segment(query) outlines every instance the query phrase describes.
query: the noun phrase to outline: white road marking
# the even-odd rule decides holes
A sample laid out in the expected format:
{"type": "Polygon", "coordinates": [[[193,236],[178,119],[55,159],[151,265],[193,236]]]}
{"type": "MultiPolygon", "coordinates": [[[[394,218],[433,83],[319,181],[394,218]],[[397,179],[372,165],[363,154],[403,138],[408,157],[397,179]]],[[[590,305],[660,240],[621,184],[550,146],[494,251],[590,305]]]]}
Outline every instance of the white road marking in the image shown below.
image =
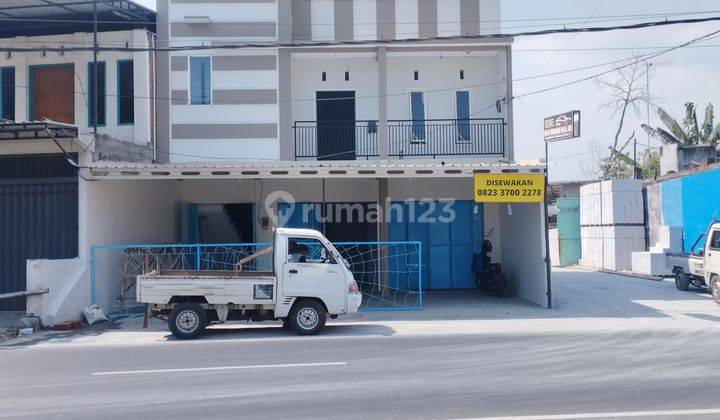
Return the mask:
{"type": "Polygon", "coordinates": [[[626,418],[639,417],[679,416],[688,416],[710,414],[720,414],[720,408],[713,408],[709,409],[681,410],[636,411],[628,412],[583,413],[569,414],[545,415],[513,416],[487,417],[468,419],[463,420],[557,420],[580,419],[626,418]]]}
{"type": "Polygon", "coordinates": [[[323,363],[308,363],[286,364],[262,365],[229,366],[209,367],[188,368],[166,369],[144,370],[122,371],[96,372],[91,373],[94,376],[122,375],[139,374],[170,373],[187,372],[208,371],[231,370],[258,369],[283,368],[306,367],[335,366],[346,365],[348,362],[325,362],[323,363]]]}

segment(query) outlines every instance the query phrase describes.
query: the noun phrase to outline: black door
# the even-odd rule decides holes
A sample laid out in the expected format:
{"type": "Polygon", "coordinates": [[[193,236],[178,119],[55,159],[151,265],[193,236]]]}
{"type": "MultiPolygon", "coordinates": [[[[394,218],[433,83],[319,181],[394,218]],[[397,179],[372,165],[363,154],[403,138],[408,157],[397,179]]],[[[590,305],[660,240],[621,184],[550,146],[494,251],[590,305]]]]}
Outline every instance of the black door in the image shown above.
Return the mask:
{"type": "MultiPolygon", "coordinates": [[[[31,259],[62,259],[78,257],[78,192],[77,169],[69,165],[63,155],[45,155],[43,156],[14,156],[0,157],[0,294],[26,290],[26,260],[31,259]]],[[[0,311],[24,311],[26,297],[0,300],[0,311]]]]}
{"type": "Polygon", "coordinates": [[[322,91],[316,93],[317,139],[318,160],[354,160],[356,156],[355,149],[355,91],[322,91]]]}

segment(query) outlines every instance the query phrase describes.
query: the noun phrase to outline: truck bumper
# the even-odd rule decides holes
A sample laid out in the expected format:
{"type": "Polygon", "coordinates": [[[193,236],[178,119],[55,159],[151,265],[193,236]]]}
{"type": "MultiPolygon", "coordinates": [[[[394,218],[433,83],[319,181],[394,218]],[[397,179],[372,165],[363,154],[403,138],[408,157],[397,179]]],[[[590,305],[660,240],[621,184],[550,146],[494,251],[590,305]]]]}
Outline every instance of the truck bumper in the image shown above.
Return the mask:
{"type": "Polygon", "coordinates": [[[358,293],[349,294],[348,297],[347,309],[347,313],[353,313],[357,312],[362,302],[362,294],[358,292],[358,293]]]}

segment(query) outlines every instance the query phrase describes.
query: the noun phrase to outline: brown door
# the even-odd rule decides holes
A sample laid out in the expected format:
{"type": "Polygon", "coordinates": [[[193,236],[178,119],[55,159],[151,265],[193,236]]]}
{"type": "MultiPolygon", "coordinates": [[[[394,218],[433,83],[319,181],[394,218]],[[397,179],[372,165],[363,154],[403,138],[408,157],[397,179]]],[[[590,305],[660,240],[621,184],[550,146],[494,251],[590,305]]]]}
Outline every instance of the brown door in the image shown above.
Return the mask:
{"type": "Polygon", "coordinates": [[[59,66],[41,67],[31,68],[32,92],[32,120],[39,121],[46,118],[59,122],[71,124],[75,124],[74,83],[74,73],[73,64],[59,66]]]}

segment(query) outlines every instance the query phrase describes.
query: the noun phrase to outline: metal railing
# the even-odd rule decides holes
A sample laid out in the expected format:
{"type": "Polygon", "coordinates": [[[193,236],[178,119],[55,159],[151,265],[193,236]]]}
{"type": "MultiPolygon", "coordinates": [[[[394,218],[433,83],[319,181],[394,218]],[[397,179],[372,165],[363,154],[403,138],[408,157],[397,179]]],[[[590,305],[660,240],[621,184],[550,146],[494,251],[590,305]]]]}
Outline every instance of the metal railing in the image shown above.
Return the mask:
{"type": "Polygon", "coordinates": [[[378,156],[378,122],[371,120],[363,121],[335,122],[296,121],[294,125],[295,149],[296,159],[310,158],[321,160],[344,160],[367,159],[378,156]]]}
{"type": "MultiPolygon", "coordinates": [[[[499,117],[495,119],[468,119],[388,120],[388,156],[393,158],[414,157],[505,155],[505,121],[499,117]]],[[[294,125],[295,151],[295,159],[340,160],[368,159],[379,156],[379,122],[371,120],[364,121],[336,122],[296,121],[294,125]]]]}
{"type": "Polygon", "coordinates": [[[389,149],[387,154],[392,157],[411,157],[477,155],[505,155],[505,123],[503,119],[470,119],[466,120],[448,119],[430,119],[428,120],[388,120],[389,149]]]}

